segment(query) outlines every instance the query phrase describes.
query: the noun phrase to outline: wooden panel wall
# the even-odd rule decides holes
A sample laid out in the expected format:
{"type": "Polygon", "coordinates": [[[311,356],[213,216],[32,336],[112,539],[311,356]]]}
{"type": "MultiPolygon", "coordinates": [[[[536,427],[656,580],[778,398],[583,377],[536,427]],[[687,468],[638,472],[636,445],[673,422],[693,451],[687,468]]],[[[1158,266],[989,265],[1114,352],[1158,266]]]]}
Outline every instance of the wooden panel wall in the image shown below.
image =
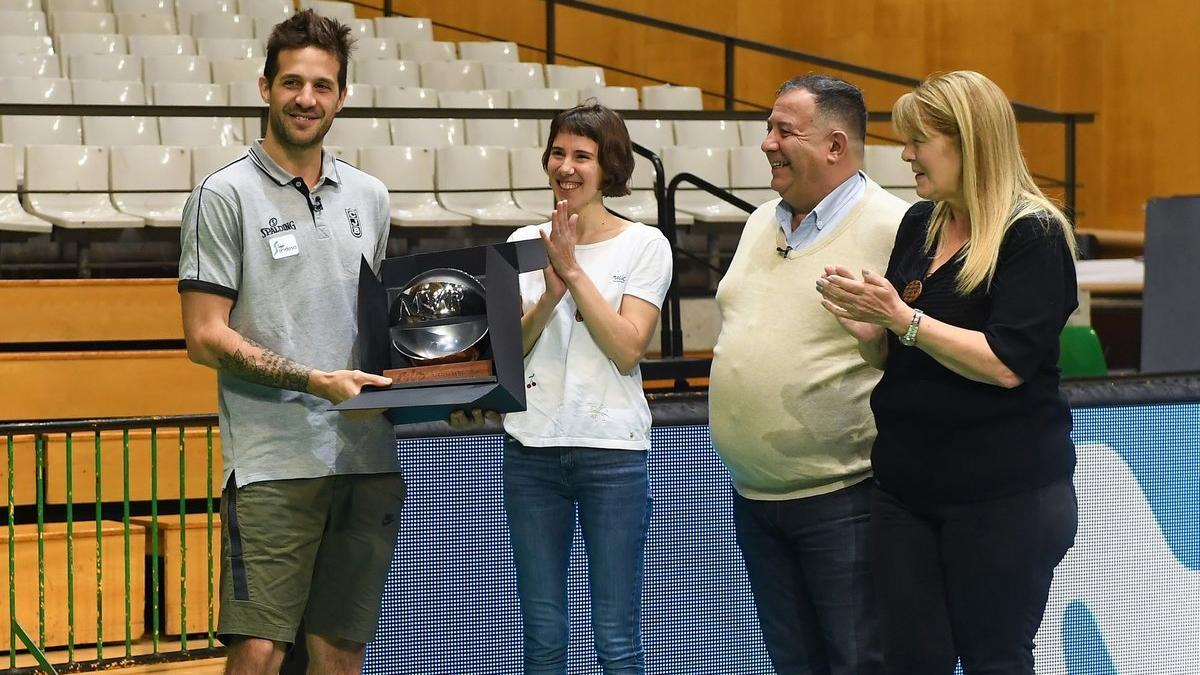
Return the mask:
{"type": "MultiPolygon", "coordinates": [[[[1200,192],[1200,126],[1191,121],[1200,110],[1200,47],[1200,4],[1189,0],[1156,0],[1144,4],[1112,0],[811,0],[800,4],[791,0],[604,0],[608,6],[917,77],[933,71],[972,68],[988,74],[1015,100],[1063,111],[1097,112],[1097,123],[1081,127],[1079,154],[1081,227],[1139,231],[1143,226],[1143,205],[1150,196],[1200,192]]],[[[723,79],[721,46],[560,7],[557,46],[560,52],[611,64],[667,81],[693,84],[721,94],[723,79]]],[[[392,0],[395,11],[543,47],[545,4],[539,0],[455,0],[392,0]]],[[[812,69],[804,64],[789,64],[739,51],[736,60],[739,98],[769,104],[773,88],[786,77],[812,69]]],[[[1022,140],[1034,172],[1054,177],[1062,177],[1062,132],[1056,125],[1022,125],[1022,140]]],[[[865,88],[871,110],[886,110],[903,89],[850,78],[865,88]]],[[[461,40],[474,38],[443,28],[434,28],[437,39],[461,40]]],[[[615,74],[611,83],[640,85],[648,82],[615,74]]],[[[522,59],[541,60],[539,52],[522,49],[522,59]]],[[[887,125],[875,125],[871,132],[888,134],[887,125]]]]}

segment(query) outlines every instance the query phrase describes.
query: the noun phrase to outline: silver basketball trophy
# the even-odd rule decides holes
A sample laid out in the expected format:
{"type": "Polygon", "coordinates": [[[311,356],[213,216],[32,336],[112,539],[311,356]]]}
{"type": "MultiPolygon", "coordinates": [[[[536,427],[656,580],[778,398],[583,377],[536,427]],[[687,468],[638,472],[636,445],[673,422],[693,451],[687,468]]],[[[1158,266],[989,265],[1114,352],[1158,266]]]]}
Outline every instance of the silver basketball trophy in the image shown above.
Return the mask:
{"type": "Polygon", "coordinates": [[[407,283],[392,301],[389,313],[389,329],[392,347],[411,362],[410,367],[384,370],[384,374],[395,381],[408,382],[491,375],[491,360],[481,360],[478,346],[488,333],[486,306],[486,290],[472,275],[460,270],[449,268],[435,268],[419,274],[407,283]],[[471,367],[444,368],[448,364],[473,363],[471,367]]]}
{"type": "Polygon", "coordinates": [[[334,410],[383,409],[393,425],[446,419],[453,410],[480,409],[507,412],[525,410],[524,353],[521,335],[521,305],[518,274],[539,271],[548,264],[541,239],[536,239],[417,254],[385,259],[376,271],[364,257],[360,265],[358,311],[358,345],[360,369],[392,378],[388,388],[365,387],[360,395],[335,406],[334,410]]]}

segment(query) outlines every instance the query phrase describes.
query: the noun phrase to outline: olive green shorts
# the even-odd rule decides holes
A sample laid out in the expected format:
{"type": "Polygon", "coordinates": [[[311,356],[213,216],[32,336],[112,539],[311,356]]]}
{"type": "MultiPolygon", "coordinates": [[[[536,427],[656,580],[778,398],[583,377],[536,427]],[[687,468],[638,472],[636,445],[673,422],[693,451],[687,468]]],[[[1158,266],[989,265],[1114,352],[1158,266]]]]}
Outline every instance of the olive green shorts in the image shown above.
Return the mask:
{"type": "Polygon", "coordinates": [[[400,473],[343,475],[318,478],[257,482],[237,489],[232,477],[221,498],[222,546],[218,635],[225,644],[237,636],[257,637],[292,644],[302,617],[308,633],[362,643],[370,642],[378,624],[383,589],[395,547],[406,486],[400,473]]]}

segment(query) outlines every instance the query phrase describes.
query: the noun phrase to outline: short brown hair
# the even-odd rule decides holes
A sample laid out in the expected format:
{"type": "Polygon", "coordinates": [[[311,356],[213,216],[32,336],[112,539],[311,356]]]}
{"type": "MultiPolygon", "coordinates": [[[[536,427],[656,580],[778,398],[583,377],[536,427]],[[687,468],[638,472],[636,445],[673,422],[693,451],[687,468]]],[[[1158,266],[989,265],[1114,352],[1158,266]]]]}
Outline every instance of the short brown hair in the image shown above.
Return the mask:
{"type": "Polygon", "coordinates": [[[598,144],[598,161],[602,172],[601,193],[603,197],[618,197],[630,194],[628,183],[634,167],[632,145],[628,131],[621,117],[609,108],[594,102],[590,102],[558,113],[552,120],[545,149],[542,158],[542,167],[546,169],[555,137],[560,133],[568,133],[589,138],[598,144]]]}
{"type": "Polygon", "coordinates": [[[318,15],[310,8],[294,14],[287,19],[275,25],[268,40],[264,75],[270,87],[278,70],[278,55],[281,50],[300,49],[312,46],[328,52],[337,57],[340,67],[338,78],[339,89],[344,90],[347,86],[348,60],[355,41],[352,36],[350,28],[334,19],[318,15]]]}

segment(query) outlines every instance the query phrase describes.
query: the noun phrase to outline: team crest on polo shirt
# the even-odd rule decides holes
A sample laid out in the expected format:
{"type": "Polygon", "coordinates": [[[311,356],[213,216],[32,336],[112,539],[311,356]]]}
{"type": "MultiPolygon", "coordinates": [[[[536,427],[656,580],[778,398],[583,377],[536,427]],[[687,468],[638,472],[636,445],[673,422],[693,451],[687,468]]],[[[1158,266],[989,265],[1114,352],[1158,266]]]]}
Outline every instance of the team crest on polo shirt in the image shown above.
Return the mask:
{"type": "Polygon", "coordinates": [[[352,235],[357,238],[362,238],[362,231],[358,215],[356,209],[345,209],[345,210],[352,235]]]}

